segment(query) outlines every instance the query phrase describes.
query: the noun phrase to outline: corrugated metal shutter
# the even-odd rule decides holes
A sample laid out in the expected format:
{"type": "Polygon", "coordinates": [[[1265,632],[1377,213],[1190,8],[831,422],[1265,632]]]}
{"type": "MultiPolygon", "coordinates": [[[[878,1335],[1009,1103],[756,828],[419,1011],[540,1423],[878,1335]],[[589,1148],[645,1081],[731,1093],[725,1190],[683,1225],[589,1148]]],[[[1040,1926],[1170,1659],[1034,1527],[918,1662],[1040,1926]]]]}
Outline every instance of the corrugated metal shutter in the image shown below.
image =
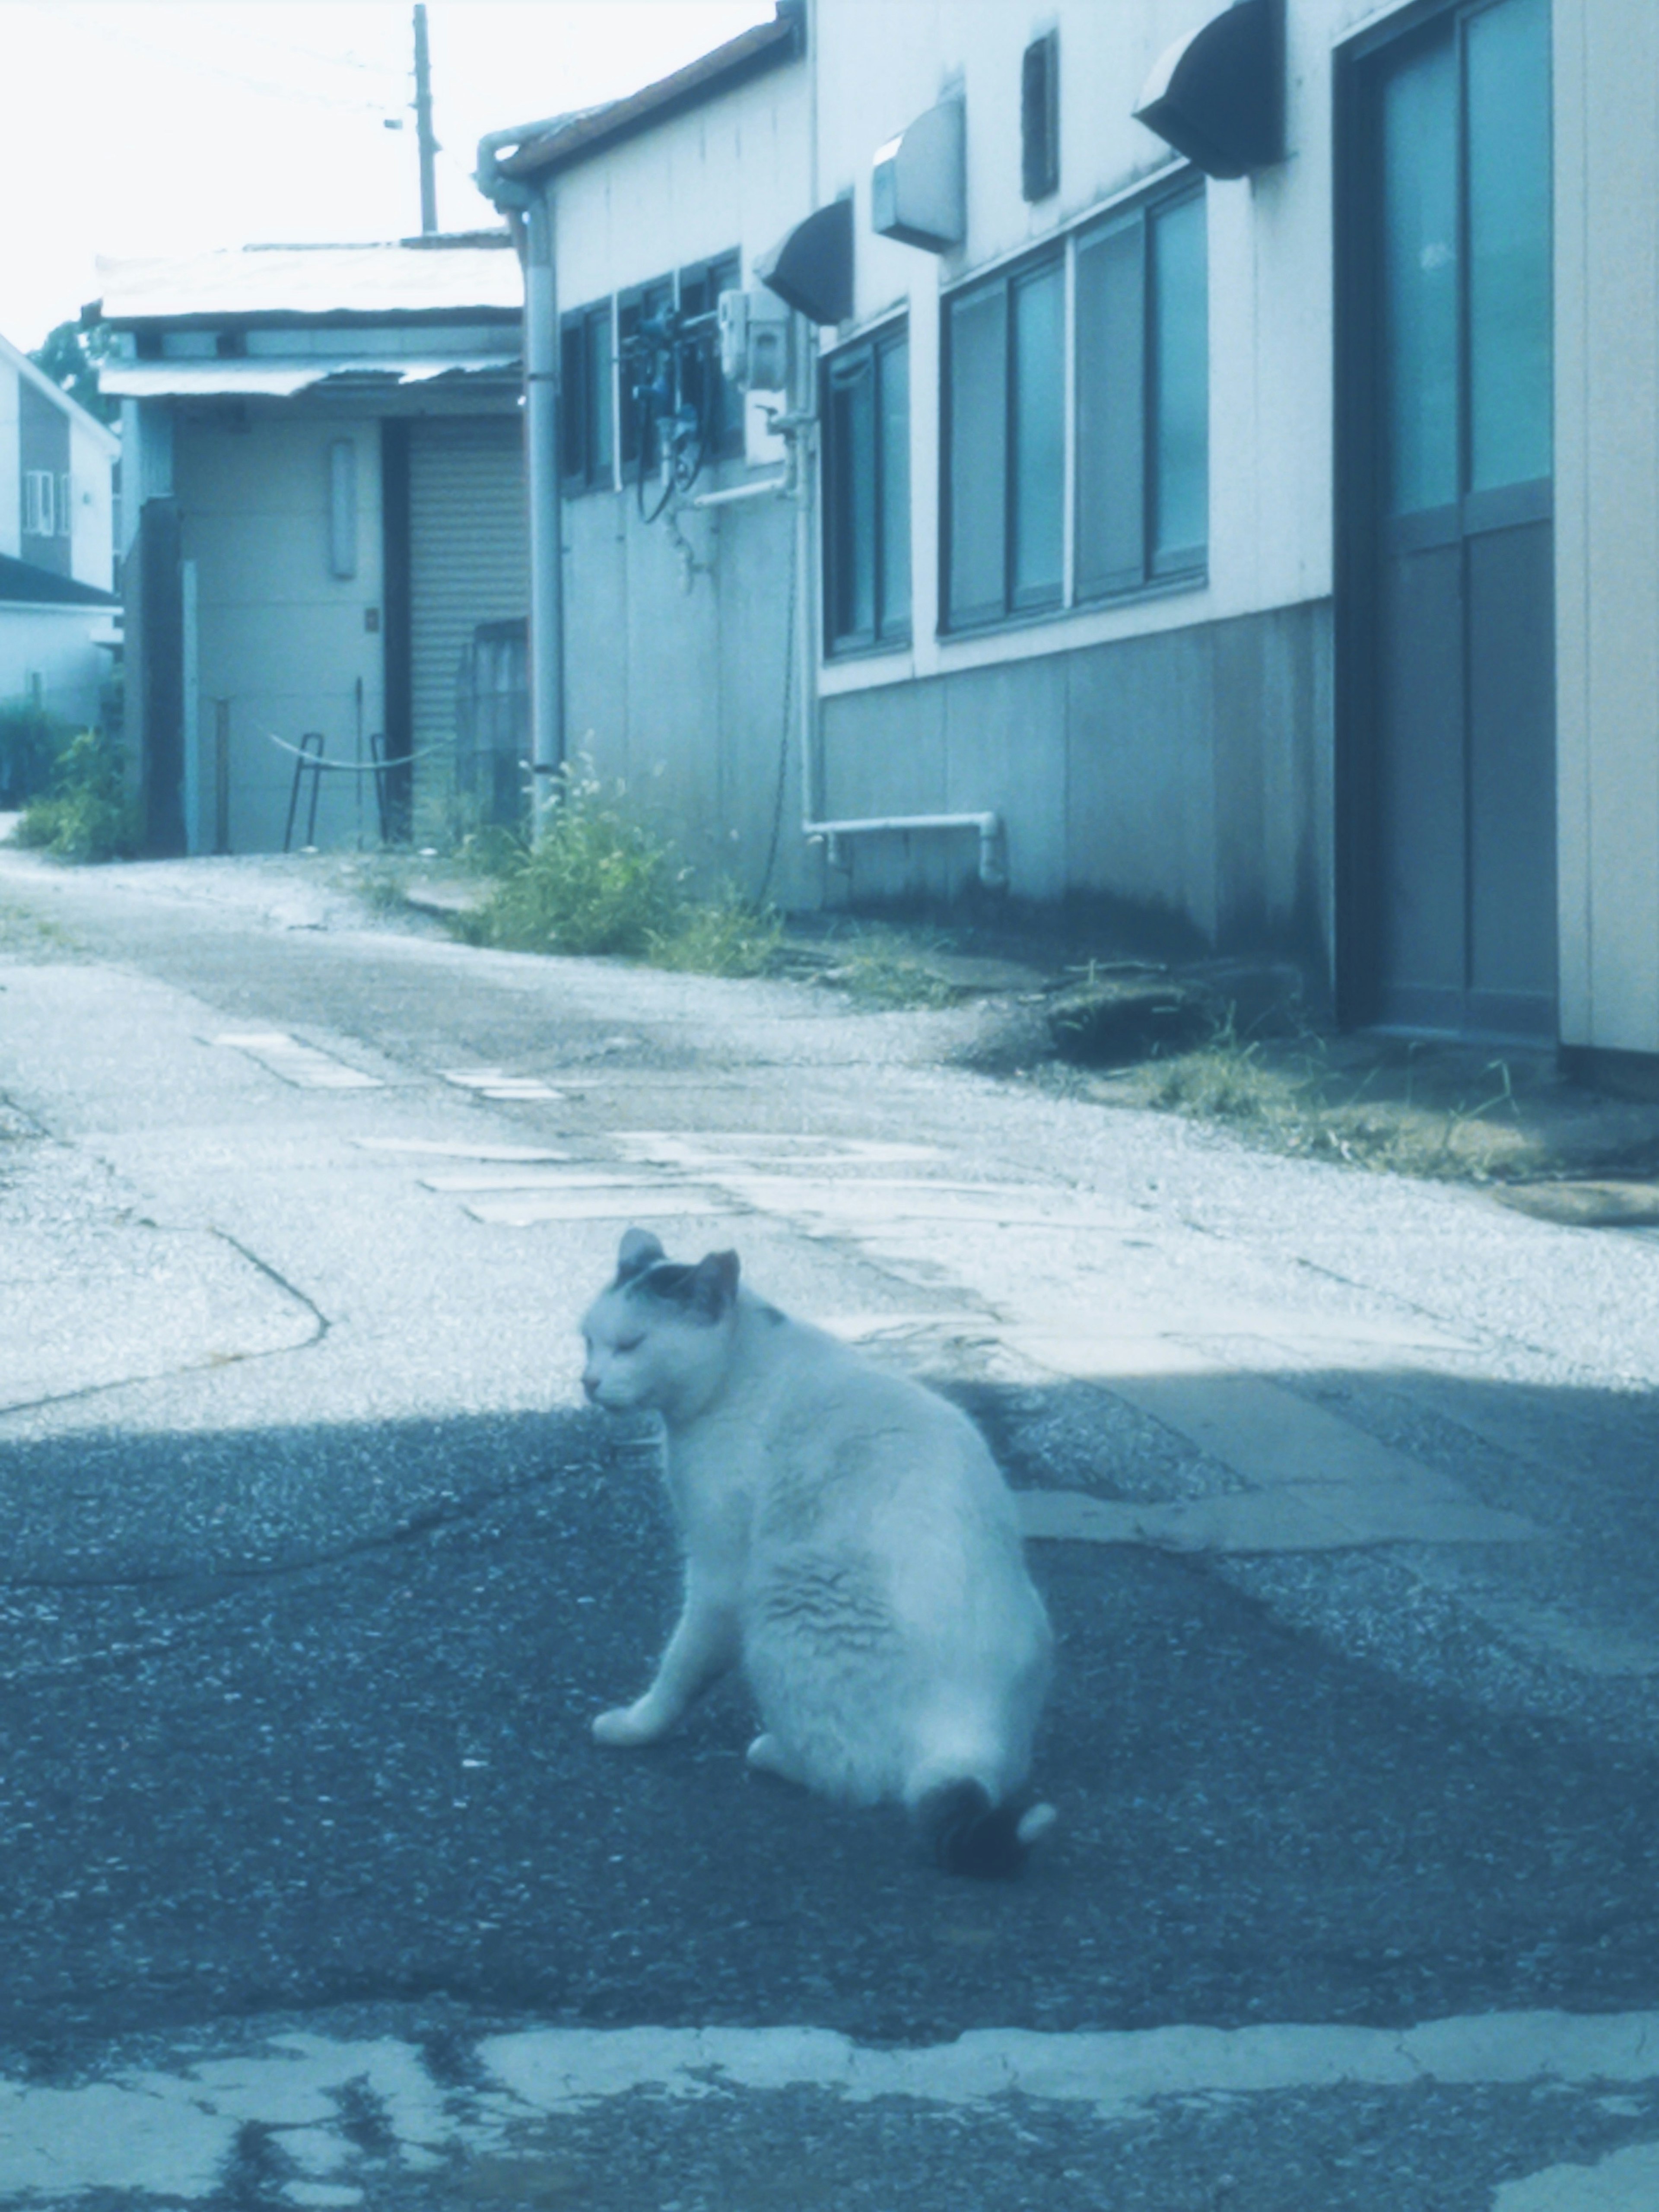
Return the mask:
{"type": "Polygon", "coordinates": [[[477,624],[526,616],[529,593],[522,429],[515,416],[419,419],[410,423],[409,448],[411,702],[417,824],[427,833],[462,825],[442,820],[453,792],[458,671],[477,624]],[[422,758],[433,746],[444,750],[422,758]]]}

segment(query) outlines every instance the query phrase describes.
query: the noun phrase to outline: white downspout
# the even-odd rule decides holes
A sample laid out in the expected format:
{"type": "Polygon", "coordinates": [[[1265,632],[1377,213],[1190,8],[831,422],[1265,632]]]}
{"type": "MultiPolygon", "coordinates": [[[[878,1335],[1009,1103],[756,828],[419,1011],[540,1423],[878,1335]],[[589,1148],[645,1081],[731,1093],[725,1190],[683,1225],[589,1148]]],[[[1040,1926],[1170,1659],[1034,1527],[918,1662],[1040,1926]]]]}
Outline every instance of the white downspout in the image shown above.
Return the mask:
{"type": "Polygon", "coordinates": [[[564,755],[562,519],[557,453],[559,353],[551,185],[533,186],[501,173],[495,158],[498,147],[520,143],[526,132],[520,129],[490,134],[479,143],[477,181],[483,194],[509,216],[521,240],[526,286],[524,319],[526,492],[531,580],[529,621],[533,828],[541,828],[564,755]]]}

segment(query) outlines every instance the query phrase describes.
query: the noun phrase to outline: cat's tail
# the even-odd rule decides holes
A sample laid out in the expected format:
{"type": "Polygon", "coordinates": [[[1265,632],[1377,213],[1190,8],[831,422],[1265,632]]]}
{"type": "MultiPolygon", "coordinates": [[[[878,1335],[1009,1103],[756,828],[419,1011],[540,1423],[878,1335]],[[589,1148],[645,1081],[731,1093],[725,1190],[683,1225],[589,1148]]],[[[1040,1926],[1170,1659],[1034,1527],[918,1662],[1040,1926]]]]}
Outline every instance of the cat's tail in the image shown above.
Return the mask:
{"type": "Polygon", "coordinates": [[[935,1862],[947,1873],[985,1879],[1009,1879],[1019,1875],[1032,1844],[1055,1823],[1055,1809],[1047,1803],[994,1802],[982,1783],[967,1778],[941,1785],[927,1792],[915,1807],[918,1826],[935,1862]]]}

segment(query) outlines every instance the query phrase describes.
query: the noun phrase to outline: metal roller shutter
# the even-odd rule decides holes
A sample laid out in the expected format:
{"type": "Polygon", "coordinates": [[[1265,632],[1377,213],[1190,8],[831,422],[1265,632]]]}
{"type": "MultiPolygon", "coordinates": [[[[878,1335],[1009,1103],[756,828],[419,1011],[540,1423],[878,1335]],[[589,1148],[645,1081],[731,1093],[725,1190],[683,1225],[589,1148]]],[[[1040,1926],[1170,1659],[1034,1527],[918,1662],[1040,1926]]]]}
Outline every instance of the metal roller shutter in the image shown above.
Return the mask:
{"type": "Polygon", "coordinates": [[[417,419],[410,423],[409,446],[411,736],[416,758],[415,805],[419,835],[464,826],[452,821],[458,670],[478,624],[525,617],[529,599],[526,518],[521,425],[515,416],[417,419]]]}

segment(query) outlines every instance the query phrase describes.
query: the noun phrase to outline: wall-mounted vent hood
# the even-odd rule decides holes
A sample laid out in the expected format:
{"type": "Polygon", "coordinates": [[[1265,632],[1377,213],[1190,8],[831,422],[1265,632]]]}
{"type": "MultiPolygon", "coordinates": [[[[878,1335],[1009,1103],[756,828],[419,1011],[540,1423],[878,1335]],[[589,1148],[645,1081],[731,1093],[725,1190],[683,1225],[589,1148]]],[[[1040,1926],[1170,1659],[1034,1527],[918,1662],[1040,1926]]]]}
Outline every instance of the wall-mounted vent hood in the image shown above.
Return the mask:
{"type": "Polygon", "coordinates": [[[792,307],[817,325],[836,325],[850,319],[853,310],[853,202],[842,198],[808,216],[755,265],[759,281],[792,307]]]}
{"type": "Polygon", "coordinates": [[[1284,0],[1233,0],[1233,5],[1169,46],[1153,68],[1133,112],[1136,118],[1209,175],[1221,179],[1237,179],[1284,158],[1284,0]]]}
{"type": "Polygon", "coordinates": [[[965,111],[963,100],[950,99],[927,111],[878,151],[873,160],[872,226],[878,234],[927,251],[939,253],[962,243],[966,235],[965,111]]]}

